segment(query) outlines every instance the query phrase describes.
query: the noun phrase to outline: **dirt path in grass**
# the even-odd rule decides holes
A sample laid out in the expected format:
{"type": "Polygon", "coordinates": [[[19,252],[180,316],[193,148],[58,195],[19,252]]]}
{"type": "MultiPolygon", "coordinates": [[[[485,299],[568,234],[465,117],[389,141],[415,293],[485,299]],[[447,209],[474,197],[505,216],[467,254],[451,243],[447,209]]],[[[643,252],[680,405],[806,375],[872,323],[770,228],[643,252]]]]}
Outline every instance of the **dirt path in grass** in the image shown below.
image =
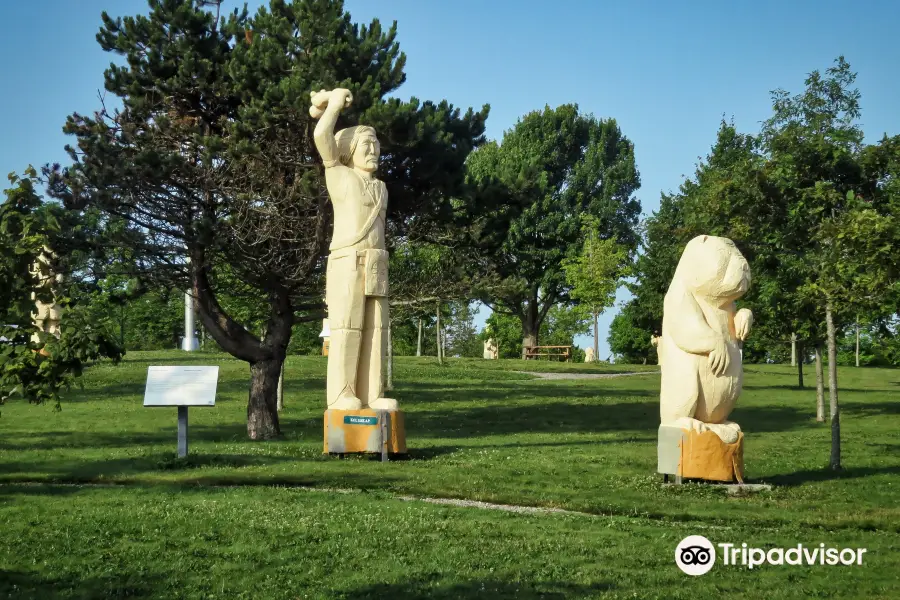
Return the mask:
{"type": "Polygon", "coordinates": [[[556,380],[575,379],[602,379],[628,376],[645,375],[659,375],[659,371],[628,372],[624,373],[547,373],[520,371],[515,371],[518,373],[530,375],[540,379],[556,380]]]}

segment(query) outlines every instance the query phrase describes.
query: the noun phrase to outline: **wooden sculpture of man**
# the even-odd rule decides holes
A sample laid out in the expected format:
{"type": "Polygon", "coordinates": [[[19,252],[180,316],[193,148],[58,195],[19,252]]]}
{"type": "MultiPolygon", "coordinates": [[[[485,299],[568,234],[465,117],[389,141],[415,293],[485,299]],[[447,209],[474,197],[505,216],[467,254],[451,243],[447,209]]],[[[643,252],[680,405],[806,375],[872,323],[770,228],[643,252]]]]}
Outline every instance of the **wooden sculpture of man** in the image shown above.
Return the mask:
{"type": "Polygon", "coordinates": [[[334,225],[326,276],[326,301],[330,334],[327,375],[327,404],[329,409],[354,410],[365,408],[380,410],[398,410],[398,401],[384,397],[383,367],[386,354],[386,330],[389,318],[387,273],[388,254],[385,248],[385,220],[388,196],[385,184],[375,177],[380,155],[380,145],[373,128],[364,126],[349,127],[333,133],[341,110],[351,105],[353,95],[346,89],[312,92],[310,114],[317,122],[314,133],[315,145],[324,162],[327,189],[334,208],[334,225]]]}
{"type": "MultiPolygon", "coordinates": [[[[62,307],[54,301],[47,303],[37,299],[37,293],[31,292],[31,299],[35,304],[35,310],[33,316],[35,326],[42,332],[59,338],[61,334],[60,323],[61,323],[62,307]]],[[[52,263],[55,257],[51,250],[45,247],[32,267],[33,272],[39,281],[39,286],[47,290],[54,290],[54,286],[62,283],[64,276],[53,272],[52,263]]],[[[32,337],[33,342],[38,343],[42,342],[40,334],[36,333],[32,337]]],[[[41,353],[47,353],[43,349],[41,353]]]]}

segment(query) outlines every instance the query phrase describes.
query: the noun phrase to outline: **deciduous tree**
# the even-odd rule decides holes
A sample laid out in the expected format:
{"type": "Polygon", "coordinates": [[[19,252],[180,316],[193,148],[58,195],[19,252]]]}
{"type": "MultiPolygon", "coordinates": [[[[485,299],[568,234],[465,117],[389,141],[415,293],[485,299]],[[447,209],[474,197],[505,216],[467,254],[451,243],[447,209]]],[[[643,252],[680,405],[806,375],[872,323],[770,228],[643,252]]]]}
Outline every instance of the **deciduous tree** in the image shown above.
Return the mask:
{"type": "Polygon", "coordinates": [[[629,252],[636,248],[638,236],[635,231],[641,204],[634,195],[640,184],[632,145],[613,119],[599,119],[579,113],[577,105],[568,104],[530,113],[504,134],[502,144],[488,143],[474,152],[467,163],[471,180],[482,184],[493,182],[501,187],[506,196],[505,206],[514,207],[506,214],[507,222],[495,224],[493,248],[485,255],[494,278],[492,289],[481,293],[481,297],[494,311],[513,316],[521,322],[523,346],[537,345],[541,325],[554,304],[571,302],[570,289],[561,264],[565,258],[574,258],[581,249],[581,229],[587,216],[596,219],[599,240],[616,239],[629,252]]]}

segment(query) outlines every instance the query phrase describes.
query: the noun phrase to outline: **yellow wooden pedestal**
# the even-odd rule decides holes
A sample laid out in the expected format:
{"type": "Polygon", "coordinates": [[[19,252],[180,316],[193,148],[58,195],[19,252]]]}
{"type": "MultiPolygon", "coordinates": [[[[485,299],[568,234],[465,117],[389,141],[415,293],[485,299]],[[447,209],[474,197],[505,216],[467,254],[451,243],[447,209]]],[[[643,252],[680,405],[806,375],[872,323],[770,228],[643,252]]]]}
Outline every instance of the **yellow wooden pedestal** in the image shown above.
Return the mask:
{"type": "Polygon", "coordinates": [[[725,443],[712,431],[699,432],[663,425],[659,428],[658,455],[658,472],[688,478],[716,481],[743,483],[744,476],[743,453],[743,433],[739,433],[738,441],[730,444],[725,443]]]}
{"type": "Polygon", "coordinates": [[[388,454],[406,454],[407,450],[405,437],[404,416],[401,411],[395,411],[364,409],[350,411],[328,409],[324,415],[324,453],[329,454],[364,453],[381,453],[386,450],[388,454]]]}

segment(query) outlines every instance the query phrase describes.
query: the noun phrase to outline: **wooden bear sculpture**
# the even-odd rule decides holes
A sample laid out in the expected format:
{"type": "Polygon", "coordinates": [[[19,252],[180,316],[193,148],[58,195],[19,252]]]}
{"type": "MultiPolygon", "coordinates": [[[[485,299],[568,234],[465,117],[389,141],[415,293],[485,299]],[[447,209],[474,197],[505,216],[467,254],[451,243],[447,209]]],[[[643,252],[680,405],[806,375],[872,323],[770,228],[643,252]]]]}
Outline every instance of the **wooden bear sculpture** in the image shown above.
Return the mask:
{"type": "Polygon", "coordinates": [[[714,431],[726,445],[738,441],[740,426],[727,420],[741,391],[742,383],[742,342],[748,336],[753,314],[747,309],[736,310],[735,301],[748,291],[751,281],[749,265],[732,241],[725,238],[703,235],[691,240],[685,248],[665,298],[662,334],[657,343],[661,367],[661,423],[699,432],[714,431]]]}

